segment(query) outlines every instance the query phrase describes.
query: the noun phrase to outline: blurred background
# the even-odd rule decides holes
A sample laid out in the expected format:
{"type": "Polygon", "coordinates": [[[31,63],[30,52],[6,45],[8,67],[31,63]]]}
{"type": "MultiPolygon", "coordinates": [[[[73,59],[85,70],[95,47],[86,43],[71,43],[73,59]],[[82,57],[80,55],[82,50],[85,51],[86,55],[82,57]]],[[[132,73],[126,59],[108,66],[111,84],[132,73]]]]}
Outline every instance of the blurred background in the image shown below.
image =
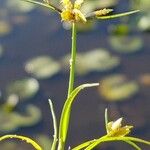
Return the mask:
{"type": "MultiPolygon", "coordinates": [[[[84,83],[99,82],[101,86],[83,90],[77,97],[72,110],[70,127],[68,137],[67,146],[73,147],[87,140],[100,137],[106,133],[104,122],[104,111],[107,106],[110,120],[115,120],[122,116],[125,119],[124,123],[135,126],[131,134],[147,140],[150,138],[150,131],[149,127],[150,123],[150,111],[149,107],[150,103],[150,66],[150,48],[149,44],[150,40],[150,0],[86,0],[82,8],[82,12],[90,12],[99,8],[113,8],[115,13],[124,12],[130,10],[141,9],[140,13],[131,16],[110,20],[92,20],[86,24],[78,24],[77,52],[78,51],[76,67],[76,78],[75,85],[77,86],[84,83]]],[[[57,118],[59,120],[62,107],[67,95],[67,91],[69,72],[69,65],[68,63],[70,55],[71,39],[70,25],[62,23],[58,15],[46,9],[32,5],[21,0],[0,0],[0,135],[9,134],[19,134],[31,137],[40,143],[44,148],[44,150],[49,150],[51,145],[53,130],[52,120],[48,102],[49,97],[53,102],[57,118]]],[[[32,150],[33,148],[23,142],[13,140],[0,143],[0,150],[32,150]]],[[[100,149],[107,150],[109,149],[114,150],[132,150],[131,146],[118,142],[102,144],[100,149]]],[[[59,5],[59,0],[51,0],[55,5],[59,5]]],[[[150,148],[142,145],[143,150],[147,150],[150,148]]]]}

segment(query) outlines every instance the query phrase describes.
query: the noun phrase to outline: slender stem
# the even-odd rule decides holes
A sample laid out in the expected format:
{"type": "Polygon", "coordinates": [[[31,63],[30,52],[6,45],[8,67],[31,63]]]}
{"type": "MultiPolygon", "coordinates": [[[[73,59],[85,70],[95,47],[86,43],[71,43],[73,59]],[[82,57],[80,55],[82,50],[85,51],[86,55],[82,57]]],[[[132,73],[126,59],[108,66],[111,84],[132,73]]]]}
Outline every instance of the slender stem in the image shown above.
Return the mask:
{"type": "Polygon", "coordinates": [[[71,52],[70,67],[70,74],[69,81],[68,94],[68,98],[69,96],[73,90],[74,86],[74,78],[75,74],[74,76],[75,72],[75,67],[76,53],[76,25],[74,22],[72,25],[72,47],[71,52]]]}
{"type": "MultiPolygon", "coordinates": [[[[68,97],[67,95],[68,99],[70,95],[74,88],[74,81],[75,67],[76,53],[76,25],[74,22],[72,25],[72,45],[71,52],[70,67],[70,74],[69,81],[68,92],[68,97]]],[[[65,142],[67,141],[64,141],[60,138],[62,137],[59,137],[58,150],[64,150],[65,146],[65,142]]]]}
{"type": "Polygon", "coordinates": [[[49,98],[49,103],[52,116],[53,122],[54,132],[53,139],[54,137],[52,145],[51,150],[56,150],[57,140],[58,140],[57,137],[57,133],[58,135],[57,130],[57,122],[56,117],[53,106],[52,102],[49,98]]]}

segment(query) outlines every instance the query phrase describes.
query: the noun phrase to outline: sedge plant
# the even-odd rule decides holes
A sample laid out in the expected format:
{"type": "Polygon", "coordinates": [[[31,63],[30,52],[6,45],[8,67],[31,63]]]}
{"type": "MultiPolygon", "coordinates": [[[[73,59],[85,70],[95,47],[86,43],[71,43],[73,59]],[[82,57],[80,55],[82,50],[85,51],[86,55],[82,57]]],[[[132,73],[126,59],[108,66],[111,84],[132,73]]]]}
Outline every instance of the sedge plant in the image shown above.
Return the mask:
{"type": "MultiPolygon", "coordinates": [[[[54,133],[52,146],[49,150],[63,150],[67,149],[66,146],[66,141],[68,132],[68,128],[70,119],[70,116],[72,105],[78,93],[82,90],[86,88],[95,86],[99,86],[99,83],[90,83],[81,85],[75,88],[74,85],[75,74],[76,50],[77,28],[76,26],[78,22],[81,22],[85,24],[91,19],[96,19],[100,20],[105,19],[109,19],[130,15],[139,12],[139,10],[136,10],[122,13],[113,15],[109,15],[109,13],[113,11],[112,9],[108,9],[106,8],[91,12],[92,13],[84,14],[82,13],[81,8],[84,2],[84,0],[76,0],[73,2],[69,0],[61,0],[60,2],[60,6],[59,8],[52,4],[51,4],[50,0],[43,0],[43,2],[31,0],[24,0],[24,1],[39,5],[39,6],[43,6],[54,12],[59,14],[62,22],[67,22],[71,23],[72,29],[72,43],[70,63],[70,73],[68,90],[68,94],[65,102],[63,107],[58,127],[56,117],[55,115],[53,105],[51,100],[49,100],[50,107],[53,120],[54,129],[54,133]]],[[[129,136],[128,135],[133,127],[133,126],[128,125],[124,126],[122,126],[122,118],[120,118],[115,121],[110,121],[108,120],[107,109],[105,111],[105,121],[106,135],[96,139],[87,141],[73,148],[70,149],[75,150],[91,150],[105,142],[114,141],[121,141],[125,142],[133,147],[137,150],[141,150],[141,148],[136,144],[138,143],[142,143],[150,145],[150,142],[137,138],[129,136]]],[[[0,136],[0,141],[2,141],[10,138],[14,138],[23,140],[30,144],[37,150],[44,150],[40,145],[33,140],[27,137],[18,135],[5,135],[1,137],[0,136]]]]}

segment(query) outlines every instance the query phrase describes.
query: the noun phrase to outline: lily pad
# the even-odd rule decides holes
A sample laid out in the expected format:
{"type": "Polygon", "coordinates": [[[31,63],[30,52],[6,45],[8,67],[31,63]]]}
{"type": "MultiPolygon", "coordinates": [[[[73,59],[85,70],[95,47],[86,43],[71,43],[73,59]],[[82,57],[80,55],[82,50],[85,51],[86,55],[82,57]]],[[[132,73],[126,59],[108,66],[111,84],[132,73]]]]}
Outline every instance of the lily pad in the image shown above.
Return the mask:
{"type": "Polygon", "coordinates": [[[39,88],[39,84],[37,80],[33,78],[24,78],[26,79],[17,80],[10,84],[6,89],[7,94],[9,95],[14,94],[18,96],[20,100],[25,99],[31,98],[38,92],[39,88]]]}
{"type": "Polygon", "coordinates": [[[18,119],[13,121],[15,122],[15,123],[19,125],[17,126],[25,127],[32,126],[36,124],[41,120],[42,116],[41,112],[39,108],[35,106],[30,104],[31,105],[27,105],[26,107],[25,114],[21,114],[17,113],[19,114],[16,113],[16,115],[18,119]]]}
{"type": "Polygon", "coordinates": [[[137,52],[138,51],[142,50],[143,45],[143,41],[141,37],[135,36],[111,36],[109,39],[110,44],[114,50],[120,53],[124,53],[124,54],[137,52]]]}
{"type": "Polygon", "coordinates": [[[108,101],[113,102],[120,101],[131,98],[133,96],[139,91],[139,84],[138,86],[137,82],[133,81],[128,81],[126,77],[123,75],[118,74],[116,75],[112,75],[105,78],[100,81],[101,86],[99,86],[99,91],[100,95],[106,99],[108,101]]]}
{"type": "Polygon", "coordinates": [[[56,74],[60,71],[61,67],[60,69],[60,64],[52,59],[51,57],[45,56],[41,56],[34,58],[30,60],[25,64],[25,68],[26,72],[30,73],[31,74],[35,77],[39,79],[44,79],[49,78],[56,74]]]}
{"type": "Polygon", "coordinates": [[[138,24],[138,28],[143,31],[150,31],[150,13],[143,15],[139,20],[138,24]]]}
{"type": "Polygon", "coordinates": [[[36,6],[36,5],[26,2],[24,2],[20,0],[16,0],[10,1],[11,0],[6,0],[6,8],[15,12],[23,12],[24,13],[32,11],[36,6]]]}
{"type": "Polygon", "coordinates": [[[10,112],[4,111],[2,108],[0,111],[0,132],[6,133],[7,131],[7,133],[13,131],[14,131],[21,127],[27,127],[32,126],[36,124],[40,121],[42,117],[41,112],[37,107],[32,105],[28,105],[26,109],[26,110],[25,114],[21,114],[17,112],[10,112]]]}
{"type": "MultiPolygon", "coordinates": [[[[116,57],[117,56],[112,56],[107,50],[103,49],[95,49],[85,53],[79,53],[77,54],[76,69],[76,73],[80,75],[85,75],[91,72],[95,72],[93,71],[99,72],[103,72],[111,70],[118,66],[120,63],[120,58],[116,57]]],[[[62,63],[63,65],[68,67],[68,64],[70,56],[68,55],[62,59],[62,63]]]]}

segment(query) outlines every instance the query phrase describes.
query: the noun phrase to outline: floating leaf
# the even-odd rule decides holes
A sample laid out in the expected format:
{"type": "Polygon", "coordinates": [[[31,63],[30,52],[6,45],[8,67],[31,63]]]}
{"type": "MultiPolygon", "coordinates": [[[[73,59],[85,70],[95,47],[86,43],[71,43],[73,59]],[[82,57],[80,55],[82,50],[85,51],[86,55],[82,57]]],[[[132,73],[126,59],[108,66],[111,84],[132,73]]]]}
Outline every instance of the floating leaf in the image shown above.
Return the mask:
{"type": "Polygon", "coordinates": [[[6,0],[6,8],[13,11],[18,12],[24,12],[24,13],[32,11],[36,6],[30,3],[26,3],[21,0],[17,0],[9,1],[11,0],[6,0]]]}
{"type": "Polygon", "coordinates": [[[9,113],[1,111],[0,112],[0,132],[3,132],[4,133],[16,130],[18,128],[18,124],[14,123],[16,122],[13,121],[18,119],[16,115],[13,113],[9,113]]]}
{"type": "Polygon", "coordinates": [[[6,91],[8,95],[14,94],[18,96],[20,100],[21,99],[27,99],[32,97],[38,92],[39,88],[39,84],[37,80],[33,78],[24,78],[26,79],[18,80],[17,80],[12,83],[7,87],[6,91]]]}
{"type": "Polygon", "coordinates": [[[120,101],[126,99],[127,99],[133,96],[138,92],[139,88],[138,84],[134,81],[128,81],[124,75],[123,75],[117,74],[119,75],[112,75],[105,78],[100,81],[101,85],[100,87],[99,85],[99,91],[100,95],[104,97],[107,101],[120,101]]]}
{"type": "Polygon", "coordinates": [[[138,28],[143,31],[150,31],[150,13],[146,14],[144,14],[139,20],[138,24],[138,28]]]}
{"type": "Polygon", "coordinates": [[[10,112],[12,113],[4,111],[1,108],[0,115],[0,131],[6,133],[7,131],[7,133],[11,131],[17,130],[19,127],[23,127],[32,126],[36,124],[40,121],[42,116],[41,117],[41,112],[37,107],[32,105],[28,105],[26,109],[26,110],[25,114],[20,114],[17,112],[10,112]]]}
{"type": "Polygon", "coordinates": [[[42,117],[41,112],[38,107],[37,107],[33,105],[28,105],[26,106],[25,115],[20,115],[16,116],[18,117],[18,120],[13,121],[20,126],[23,127],[32,126],[36,124],[40,121],[42,117]]]}
{"type": "Polygon", "coordinates": [[[125,24],[121,23],[123,24],[119,24],[115,25],[117,24],[113,25],[115,24],[109,26],[109,28],[108,29],[111,34],[116,35],[120,35],[118,36],[123,35],[127,35],[128,34],[130,30],[129,25],[125,24]]]}
{"type": "Polygon", "coordinates": [[[50,57],[46,56],[41,56],[34,58],[28,61],[25,65],[25,70],[29,73],[30,73],[34,76],[39,79],[42,79],[49,78],[56,74],[60,71],[60,65],[50,57]]]}
{"type": "Polygon", "coordinates": [[[138,51],[142,49],[141,48],[143,47],[143,41],[141,37],[133,36],[132,37],[128,36],[111,36],[109,39],[109,41],[113,49],[118,52],[123,53],[133,53],[138,51]]]}
{"type": "MultiPolygon", "coordinates": [[[[120,58],[116,57],[117,56],[112,56],[107,50],[103,49],[95,49],[85,53],[79,53],[77,54],[76,69],[77,74],[82,75],[84,75],[94,71],[103,72],[110,70],[116,67],[120,64],[120,58]]],[[[62,62],[63,66],[69,65],[68,64],[70,56],[68,55],[62,59],[62,62]]]]}

